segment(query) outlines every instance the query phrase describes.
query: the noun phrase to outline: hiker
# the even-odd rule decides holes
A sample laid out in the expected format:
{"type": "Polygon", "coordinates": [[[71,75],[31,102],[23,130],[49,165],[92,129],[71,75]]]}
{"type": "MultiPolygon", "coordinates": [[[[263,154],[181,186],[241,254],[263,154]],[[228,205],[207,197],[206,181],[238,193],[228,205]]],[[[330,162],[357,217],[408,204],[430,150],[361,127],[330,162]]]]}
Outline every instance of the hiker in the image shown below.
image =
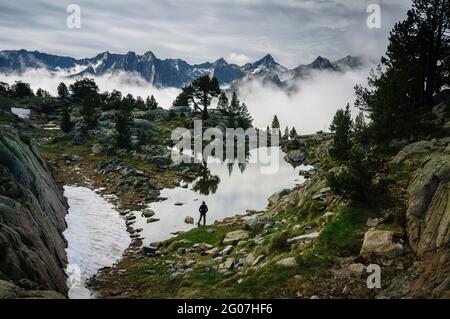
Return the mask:
{"type": "Polygon", "coordinates": [[[205,202],[203,201],[199,209],[200,214],[200,218],[198,222],[198,226],[200,227],[202,219],[203,219],[203,226],[206,226],[206,213],[208,212],[208,208],[205,202]]]}

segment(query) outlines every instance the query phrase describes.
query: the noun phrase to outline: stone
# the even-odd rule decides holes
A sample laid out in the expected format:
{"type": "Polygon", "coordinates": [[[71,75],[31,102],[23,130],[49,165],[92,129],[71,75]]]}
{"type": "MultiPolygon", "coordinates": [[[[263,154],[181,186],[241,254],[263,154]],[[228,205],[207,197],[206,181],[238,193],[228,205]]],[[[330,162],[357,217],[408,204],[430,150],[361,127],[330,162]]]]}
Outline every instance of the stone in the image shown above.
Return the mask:
{"type": "Polygon", "coordinates": [[[255,260],[255,257],[253,253],[249,253],[251,254],[248,254],[244,261],[244,264],[247,265],[252,265],[255,260]]]}
{"type": "Polygon", "coordinates": [[[148,223],[152,223],[157,222],[161,219],[153,218],[149,218],[145,221],[148,223]]]}
{"type": "Polygon", "coordinates": [[[368,227],[375,227],[382,223],[385,220],[382,218],[369,218],[366,223],[368,227]]]}
{"type": "Polygon", "coordinates": [[[348,266],[348,269],[350,273],[358,277],[361,277],[364,272],[366,271],[366,267],[364,264],[358,263],[353,263],[348,266]]]}
{"type": "Polygon", "coordinates": [[[256,257],[252,264],[253,267],[257,265],[265,259],[265,256],[263,255],[258,255],[260,256],[256,257]]]}
{"type": "Polygon", "coordinates": [[[237,230],[235,231],[234,231],[227,233],[223,241],[223,244],[226,245],[233,245],[237,243],[241,240],[246,239],[249,237],[249,232],[242,230],[237,230]]]}
{"type": "Polygon", "coordinates": [[[194,224],[194,218],[190,216],[187,216],[184,221],[186,224],[194,224]]]}
{"type": "Polygon", "coordinates": [[[235,259],[233,258],[227,258],[224,263],[222,268],[226,270],[229,270],[233,269],[235,261],[235,259]]]}
{"type": "Polygon", "coordinates": [[[152,210],[148,208],[146,209],[142,212],[142,216],[148,218],[153,217],[155,214],[156,213],[152,210]]]}
{"type": "Polygon", "coordinates": [[[314,240],[319,237],[320,233],[318,232],[314,232],[312,233],[303,235],[292,238],[287,240],[288,245],[289,244],[296,243],[301,243],[310,242],[314,240]]]}
{"type": "Polygon", "coordinates": [[[207,255],[211,255],[209,256],[215,257],[219,256],[220,252],[220,250],[216,247],[214,248],[213,248],[209,250],[208,250],[204,253],[207,255]]]}
{"type": "Polygon", "coordinates": [[[301,163],[305,161],[305,153],[300,150],[291,150],[293,151],[288,151],[286,155],[285,156],[285,160],[289,162],[297,163],[301,163]]]}
{"type": "Polygon", "coordinates": [[[126,216],[126,218],[127,221],[132,221],[136,219],[136,216],[134,215],[130,215],[126,216]]]}
{"type": "Polygon", "coordinates": [[[230,254],[234,248],[234,246],[233,245],[229,245],[227,246],[223,249],[222,254],[223,255],[225,256],[230,254]]]}
{"type": "Polygon", "coordinates": [[[175,202],[174,205],[177,206],[181,206],[184,204],[181,202],[175,202]]]}
{"type": "Polygon", "coordinates": [[[370,230],[365,233],[364,237],[364,241],[360,251],[360,255],[364,257],[368,257],[372,255],[385,257],[390,258],[394,258],[400,256],[403,252],[403,246],[399,243],[393,243],[393,232],[384,230],[370,230]]]}
{"type": "Polygon", "coordinates": [[[193,248],[197,250],[197,252],[202,252],[213,249],[215,247],[211,245],[206,243],[199,243],[194,245],[193,244],[193,248]]]}
{"type": "Polygon", "coordinates": [[[284,259],[283,259],[277,262],[276,265],[286,268],[294,268],[298,266],[297,262],[294,257],[289,257],[284,259]]]}
{"type": "Polygon", "coordinates": [[[99,154],[103,153],[104,148],[103,147],[101,144],[97,143],[96,143],[94,144],[93,144],[91,148],[91,152],[96,155],[99,154]]]}

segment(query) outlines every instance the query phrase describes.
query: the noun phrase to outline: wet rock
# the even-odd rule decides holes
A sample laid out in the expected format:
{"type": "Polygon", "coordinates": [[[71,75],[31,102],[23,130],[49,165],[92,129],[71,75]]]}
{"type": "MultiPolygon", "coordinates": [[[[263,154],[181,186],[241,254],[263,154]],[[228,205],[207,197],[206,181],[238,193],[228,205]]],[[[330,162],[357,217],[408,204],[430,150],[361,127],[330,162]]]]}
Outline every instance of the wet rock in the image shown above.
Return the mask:
{"type": "Polygon", "coordinates": [[[190,216],[187,216],[184,221],[186,224],[194,224],[194,218],[190,216]]]}
{"type": "Polygon", "coordinates": [[[179,202],[175,202],[174,205],[177,206],[181,206],[185,203],[179,202]]]}
{"type": "Polygon", "coordinates": [[[149,218],[145,221],[148,223],[152,223],[160,221],[160,219],[156,218],[151,217],[153,218],[149,218]]]}
{"type": "Polygon", "coordinates": [[[223,244],[226,245],[233,245],[237,243],[241,240],[246,239],[249,237],[249,232],[242,230],[236,230],[238,231],[234,231],[227,233],[223,241],[223,244]]]}
{"type": "Polygon", "coordinates": [[[394,258],[400,256],[403,252],[403,246],[399,243],[393,243],[393,235],[394,235],[392,231],[378,230],[370,230],[365,233],[364,237],[364,241],[360,251],[360,255],[364,257],[368,257],[372,255],[385,257],[390,258],[394,258]]]}

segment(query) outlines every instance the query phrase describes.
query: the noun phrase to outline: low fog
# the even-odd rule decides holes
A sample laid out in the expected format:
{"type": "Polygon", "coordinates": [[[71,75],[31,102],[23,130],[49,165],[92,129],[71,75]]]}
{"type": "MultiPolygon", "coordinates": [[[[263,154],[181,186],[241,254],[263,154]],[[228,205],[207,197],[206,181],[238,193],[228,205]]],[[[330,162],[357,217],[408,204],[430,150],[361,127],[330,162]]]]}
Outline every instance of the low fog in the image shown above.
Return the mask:
{"type": "MultiPolygon", "coordinates": [[[[302,80],[297,83],[299,90],[289,94],[279,88],[271,86],[265,86],[257,80],[246,82],[240,88],[239,95],[240,100],[246,103],[257,127],[264,128],[271,123],[274,115],[278,116],[283,132],[286,125],[290,127],[295,126],[298,133],[305,134],[314,133],[319,130],[327,131],[336,110],[340,108],[344,108],[347,103],[354,104],[354,85],[359,84],[365,84],[369,71],[368,67],[360,70],[348,71],[344,73],[320,72],[312,73],[310,78],[302,80]]],[[[124,73],[109,75],[94,78],[101,91],[111,91],[115,89],[125,94],[129,93],[135,96],[140,96],[144,98],[149,95],[153,94],[161,107],[169,108],[180,90],[175,88],[157,88],[146,82],[140,77],[124,73]]],[[[42,88],[55,95],[58,84],[63,81],[68,85],[75,81],[66,77],[61,73],[55,75],[43,70],[31,70],[19,75],[0,75],[0,80],[10,83],[19,80],[29,83],[33,89],[42,88]]],[[[354,114],[358,111],[353,109],[354,114]]]]}
{"type": "MultiPolygon", "coordinates": [[[[354,86],[358,84],[366,84],[370,67],[354,71],[348,71],[344,73],[330,72],[313,72],[310,78],[298,81],[297,85],[299,90],[288,94],[282,89],[272,86],[263,86],[260,81],[251,81],[244,84],[240,89],[240,99],[246,103],[254,119],[254,125],[261,128],[271,124],[273,118],[276,114],[280,122],[282,133],[286,126],[294,126],[299,134],[310,134],[322,130],[327,131],[337,109],[345,107],[348,102],[352,106],[355,99],[354,86]]],[[[358,113],[357,109],[351,108],[354,116],[358,113]]]]}

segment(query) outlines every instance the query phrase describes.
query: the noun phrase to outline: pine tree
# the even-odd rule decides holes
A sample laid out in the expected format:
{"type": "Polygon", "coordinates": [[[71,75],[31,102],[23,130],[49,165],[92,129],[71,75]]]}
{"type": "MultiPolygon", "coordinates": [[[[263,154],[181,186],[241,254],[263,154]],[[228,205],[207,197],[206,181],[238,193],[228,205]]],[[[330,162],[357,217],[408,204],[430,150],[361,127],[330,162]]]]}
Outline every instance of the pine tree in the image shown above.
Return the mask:
{"type": "Polygon", "coordinates": [[[120,149],[128,149],[130,146],[130,140],[131,136],[130,131],[130,127],[132,123],[132,112],[134,105],[134,99],[129,93],[122,101],[116,113],[115,120],[116,134],[116,147],[120,149]]]}
{"type": "Polygon", "coordinates": [[[223,91],[219,97],[217,107],[218,111],[219,110],[223,113],[227,113],[229,106],[229,101],[225,93],[223,91]]]}
{"type": "Polygon", "coordinates": [[[289,130],[288,126],[286,126],[282,139],[286,141],[290,140],[289,139],[289,130]]]}
{"type": "Polygon", "coordinates": [[[272,122],[271,127],[271,128],[275,129],[274,128],[280,129],[280,125],[277,115],[275,115],[272,122]]]}
{"type": "Polygon", "coordinates": [[[271,126],[272,130],[278,130],[279,138],[281,139],[280,123],[279,122],[277,115],[275,115],[272,122],[271,126]]]}
{"type": "Polygon", "coordinates": [[[291,139],[295,139],[298,135],[296,130],[295,127],[292,127],[292,129],[289,134],[289,135],[291,139]]]}
{"type": "Polygon", "coordinates": [[[356,86],[356,106],[367,113],[370,120],[370,133],[373,143],[387,144],[394,138],[408,137],[421,134],[421,119],[433,104],[432,99],[433,94],[439,91],[449,81],[450,57],[450,38],[449,34],[450,18],[450,0],[413,0],[413,8],[408,11],[406,19],[396,24],[390,34],[386,57],[382,57],[382,66],[378,67],[376,71],[371,72],[367,88],[356,86]]]}
{"type": "Polygon", "coordinates": [[[98,103],[98,99],[97,95],[90,95],[84,99],[80,112],[82,117],[82,123],[83,121],[82,129],[84,132],[88,132],[87,131],[95,128],[97,124],[99,118],[98,109],[97,111],[98,103]]]}
{"type": "Polygon", "coordinates": [[[369,142],[368,131],[368,126],[366,122],[364,112],[360,111],[355,119],[353,133],[356,142],[358,143],[365,144],[369,142]]]}
{"type": "Polygon", "coordinates": [[[345,110],[341,109],[337,111],[333,119],[330,129],[334,133],[333,146],[330,151],[330,155],[336,159],[341,160],[348,160],[348,154],[352,146],[351,139],[352,122],[350,110],[350,106],[348,103],[345,110]]]}
{"type": "Polygon", "coordinates": [[[202,117],[205,121],[209,117],[208,108],[211,102],[212,98],[219,96],[221,92],[218,80],[214,77],[211,78],[208,74],[193,81],[192,86],[191,84],[192,90],[192,95],[199,103],[199,104],[203,106],[202,113],[202,117]]]}
{"type": "Polygon", "coordinates": [[[57,89],[58,97],[63,100],[64,99],[66,99],[69,95],[69,91],[67,87],[64,82],[62,82],[58,85],[57,89]]]}
{"type": "Polygon", "coordinates": [[[154,110],[154,109],[158,108],[159,105],[158,104],[156,100],[152,94],[151,97],[147,97],[146,101],[145,105],[146,103],[146,108],[150,110],[154,110]]]}
{"type": "Polygon", "coordinates": [[[67,133],[71,131],[74,125],[74,124],[71,120],[70,113],[70,109],[68,105],[67,104],[63,106],[63,110],[62,111],[60,127],[63,132],[67,133]]]}
{"type": "Polygon", "coordinates": [[[246,129],[250,127],[252,123],[253,120],[248,110],[247,104],[243,103],[240,105],[238,117],[239,127],[246,129]]]}

